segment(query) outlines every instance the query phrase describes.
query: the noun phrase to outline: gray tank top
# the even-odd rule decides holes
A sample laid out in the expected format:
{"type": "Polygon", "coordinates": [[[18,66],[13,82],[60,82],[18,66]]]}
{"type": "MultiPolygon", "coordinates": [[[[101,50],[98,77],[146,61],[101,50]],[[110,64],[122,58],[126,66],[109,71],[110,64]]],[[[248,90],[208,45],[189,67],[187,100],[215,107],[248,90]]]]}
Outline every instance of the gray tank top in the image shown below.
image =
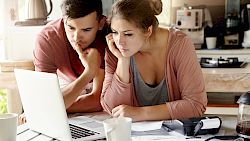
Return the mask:
{"type": "Polygon", "coordinates": [[[140,74],[137,69],[133,55],[130,60],[131,68],[133,75],[133,80],[135,91],[135,95],[136,95],[139,106],[149,106],[163,104],[167,102],[168,100],[168,95],[166,82],[164,78],[159,85],[155,86],[151,86],[145,83],[141,77],[140,74]]]}

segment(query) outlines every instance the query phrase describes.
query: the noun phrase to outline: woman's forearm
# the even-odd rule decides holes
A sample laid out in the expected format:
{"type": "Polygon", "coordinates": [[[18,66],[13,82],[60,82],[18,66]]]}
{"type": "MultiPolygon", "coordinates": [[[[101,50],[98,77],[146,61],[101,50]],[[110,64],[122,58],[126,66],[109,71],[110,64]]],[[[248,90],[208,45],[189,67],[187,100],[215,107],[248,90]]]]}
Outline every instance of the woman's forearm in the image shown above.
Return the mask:
{"type": "Polygon", "coordinates": [[[166,120],[171,119],[171,117],[168,111],[167,105],[166,104],[163,104],[159,105],[151,106],[141,107],[143,112],[141,113],[143,113],[138,120],[143,121],[158,120],[166,120]]]}
{"type": "Polygon", "coordinates": [[[119,59],[117,65],[116,73],[120,80],[121,81],[125,83],[129,83],[130,81],[129,73],[130,59],[128,58],[122,58],[124,59],[119,59]]]}

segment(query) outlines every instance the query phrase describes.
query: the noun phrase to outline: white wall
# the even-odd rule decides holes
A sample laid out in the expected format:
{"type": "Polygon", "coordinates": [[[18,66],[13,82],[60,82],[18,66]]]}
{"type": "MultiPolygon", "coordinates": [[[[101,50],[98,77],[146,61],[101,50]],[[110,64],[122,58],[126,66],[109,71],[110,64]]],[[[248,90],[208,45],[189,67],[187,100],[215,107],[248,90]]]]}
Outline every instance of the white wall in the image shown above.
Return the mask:
{"type": "MultiPolygon", "coordinates": [[[[5,42],[4,40],[5,48],[5,55],[4,59],[11,60],[29,60],[33,59],[33,50],[35,46],[35,42],[36,36],[40,31],[43,27],[44,26],[12,26],[15,24],[11,23],[6,24],[8,25],[5,32],[5,42]]],[[[61,16],[61,10],[60,8],[61,0],[52,0],[53,4],[53,8],[52,12],[49,16],[48,19],[49,21],[55,19],[60,18],[61,16]]]]}
{"type": "Polygon", "coordinates": [[[13,26],[8,28],[8,32],[6,35],[7,37],[5,41],[6,49],[6,59],[9,60],[29,60],[33,59],[33,50],[35,46],[35,40],[37,33],[44,27],[42,26],[29,26],[17,27],[13,26]]]}
{"type": "Polygon", "coordinates": [[[209,6],[216,5],[216,6],[220,5],[224,5],[225,4],[225,0],[172,0],[172,6],[175,7],[180,7],[185,5],[183,4],[188,4],[194,6],[201,5],[201,4],[209,6]]]}

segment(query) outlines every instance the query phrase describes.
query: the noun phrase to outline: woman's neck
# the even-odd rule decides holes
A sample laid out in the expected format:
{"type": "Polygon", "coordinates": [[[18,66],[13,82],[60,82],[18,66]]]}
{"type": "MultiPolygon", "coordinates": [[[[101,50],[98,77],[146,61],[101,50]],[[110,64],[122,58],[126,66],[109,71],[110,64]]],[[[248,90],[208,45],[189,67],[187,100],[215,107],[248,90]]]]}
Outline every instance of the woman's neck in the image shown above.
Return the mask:
{"type": "Polygon", "coordinates": [[[144,47],[139,52],[139,53],[144,54],[152,55],[156,54],[155,55],[159,54],[159,52],[162,52],[162,49],[165,49],[167,37],[166,39],[166,32],[160,28],[158,28],[150,37],[148,41],[146,41],[144,47]]]}

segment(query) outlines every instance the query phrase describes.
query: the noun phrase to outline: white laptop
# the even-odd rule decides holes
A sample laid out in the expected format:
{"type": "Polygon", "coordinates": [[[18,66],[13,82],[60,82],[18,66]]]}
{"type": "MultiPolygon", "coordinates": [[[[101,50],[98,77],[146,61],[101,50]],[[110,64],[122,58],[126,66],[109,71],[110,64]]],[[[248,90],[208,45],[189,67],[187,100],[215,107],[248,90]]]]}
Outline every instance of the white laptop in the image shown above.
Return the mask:
{"type": "Polygon", "coordinates": [[[66,112],[62,94],[60,89],[57,75],[52,73],[39,72],[27,70],[19,69],[14,70],[18,87],[26,118],[29,129],[43,134],[58,140],[69,141],[74,140],[93,140],[105,138],[105,134],[104,129],[102,123],[90,118],[84,117],[79,117],[73,118],[68,119],[66,112]]]}

